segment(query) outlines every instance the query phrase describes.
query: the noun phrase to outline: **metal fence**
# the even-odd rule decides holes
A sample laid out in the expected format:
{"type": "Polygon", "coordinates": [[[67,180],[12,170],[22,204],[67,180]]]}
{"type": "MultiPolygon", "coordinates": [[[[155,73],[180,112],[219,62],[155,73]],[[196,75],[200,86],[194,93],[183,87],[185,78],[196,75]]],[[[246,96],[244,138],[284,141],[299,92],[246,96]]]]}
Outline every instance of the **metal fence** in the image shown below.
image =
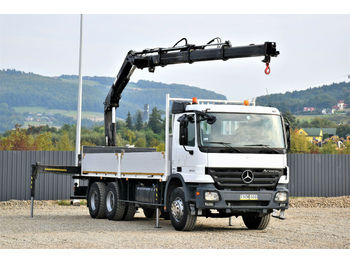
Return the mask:
{"type": "MultiPolygon", "coordinates": [[[[292,196],[333,196],[350,195],[350,155],[299,154],[290,154],[288,157],[288,164],[290,168],[290,180],[289,189],[292,196]]],[[[74,165],[74,152],[68,151],[0,151],[0,201],[5,201],[11,199],[27,200],[30,199],[30,185],[31,165],[38,161],[42,164],[59,165],[74,165]]],[[[39,175],[36,186],[36,199],[45,200],[69,199],[73,191],[73,183],[70,176],[55,175],[52,174],[48,175],[39,175]]]]}
{"type": "Polygon", "coordinates": [[[289,189],[292,196],[319,196],[330,197],[335,196],[350,195],[350,155],[315,154],[290,154],[288,157],[288,165],[290,168],[290,178],[289,189]]]}
{"type": "MultiPolygon", "coordinates": [[[[74,151],[0,151],[0,201],[4,201],[12,199],[25,200],[30,199],[30,187],[31,165],[40,162],[41,164],[60,165],[74,165],[74,151]]],[[[51,175],[39,175],[36,184],[35,197],[39,200],[46,200],[69,199],[73,191],[73,184],[71,176],[51,175]]]]}

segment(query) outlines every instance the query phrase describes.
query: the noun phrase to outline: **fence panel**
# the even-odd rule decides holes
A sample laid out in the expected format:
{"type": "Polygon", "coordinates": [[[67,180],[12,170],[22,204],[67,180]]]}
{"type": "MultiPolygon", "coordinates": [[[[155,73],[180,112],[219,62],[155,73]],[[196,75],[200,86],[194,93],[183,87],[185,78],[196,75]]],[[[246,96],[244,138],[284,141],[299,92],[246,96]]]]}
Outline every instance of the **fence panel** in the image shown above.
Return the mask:
{"type": "MultiPolygon", "coordinates": [[[[37,162],[50,165],[74,165],[74,151],[0,151],[0,201],[4,201],[12,199],[25,200],[30,200],[30,185],[31,165],[37,162]]],[[[39,175],[36,184],[36,188],[35,195],[37,200],[46,200],[69,199],[73,191],[73,184],[71,176],[66,176],[51,174],[47,175],[39,175]]]]}
{"type": "Polygon", "coordinates": [[[304,196],[315,197],[319,196],[330,197],[346,195],[350,195],[350,155],[313,154],[288,154],[288,164],[290,168],[290,181],[289,188],[291,196],[304,196]]]}

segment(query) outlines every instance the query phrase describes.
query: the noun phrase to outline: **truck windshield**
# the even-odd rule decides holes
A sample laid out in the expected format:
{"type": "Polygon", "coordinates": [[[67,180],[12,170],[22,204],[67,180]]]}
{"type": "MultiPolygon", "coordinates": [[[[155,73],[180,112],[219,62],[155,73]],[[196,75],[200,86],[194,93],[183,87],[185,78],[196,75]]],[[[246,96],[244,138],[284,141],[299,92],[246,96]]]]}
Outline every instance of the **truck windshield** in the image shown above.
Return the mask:
{"type": "Polygon", "coordinates": [[[285,148],[284,138],[281,117],[278,115],[273,115],[238,113],[209,113],[212,115],[216,116],[216,121],[211,125],[204,121],[200,121],[200,145],[206,147],[226,147],[236,148],[234,147],[249,148],[255,147],[262,148],[285,148]]]}

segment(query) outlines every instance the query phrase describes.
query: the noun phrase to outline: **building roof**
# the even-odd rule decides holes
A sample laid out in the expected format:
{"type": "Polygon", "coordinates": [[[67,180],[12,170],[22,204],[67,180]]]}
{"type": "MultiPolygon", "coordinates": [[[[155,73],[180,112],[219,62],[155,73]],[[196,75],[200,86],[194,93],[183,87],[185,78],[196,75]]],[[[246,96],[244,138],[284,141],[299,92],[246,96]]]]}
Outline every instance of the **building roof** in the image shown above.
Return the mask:
{"type": "Polygon", "coordinates": [[[308,135],[309,136],[321,136],[321,128],[302,128],[308,135]]]}
{"type": "Polygon", "coordinates": [[[336,133],[336,128],[321,128],[323,131],[323,136],[324,134],[335,135],[336,133]]]}
{"type": "Polygon", "coordinates": [[[335,135],[336,133],[336,128],[302,128],[308,135],[309,136],[321,136],[321,131],[322,129],[322,134],[335,135]]]}

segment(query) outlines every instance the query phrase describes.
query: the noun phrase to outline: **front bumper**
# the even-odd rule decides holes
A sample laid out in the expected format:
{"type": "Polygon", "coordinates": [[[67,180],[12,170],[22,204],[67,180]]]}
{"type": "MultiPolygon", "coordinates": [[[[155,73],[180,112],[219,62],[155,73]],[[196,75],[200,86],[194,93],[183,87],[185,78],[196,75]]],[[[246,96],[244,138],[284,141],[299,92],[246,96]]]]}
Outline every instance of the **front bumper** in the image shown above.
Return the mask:
{"type": "Polygon", "coordinates": [[[249,191],[243,191],[221,190],[216,189],[213,185],[205,185],[197,187],[197,191],[195,201],[197,209],[225,209],[231,212],[237,211],[238,212],[262,212],[271,211],[274,209],[281,210],[286,210],[289,206],[289,196],[288,189],[282,185],[278,185],[275,190],[249,191]],[[204,200],[205,192],[212,191],[219,193],[219,201],[208,201],[204,200]],[[286,192],[288,196],[286,202],[278,202],[274,200],[276,193],[281,191],[286,192]]]}

